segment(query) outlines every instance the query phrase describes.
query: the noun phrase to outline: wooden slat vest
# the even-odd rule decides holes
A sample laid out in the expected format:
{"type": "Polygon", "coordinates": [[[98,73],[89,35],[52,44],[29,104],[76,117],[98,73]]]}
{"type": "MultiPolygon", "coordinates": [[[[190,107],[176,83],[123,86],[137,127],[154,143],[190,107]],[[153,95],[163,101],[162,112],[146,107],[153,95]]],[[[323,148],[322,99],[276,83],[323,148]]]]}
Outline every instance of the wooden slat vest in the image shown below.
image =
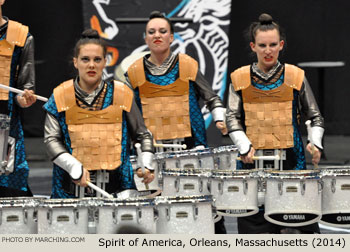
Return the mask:
{"type": "Polygon", "coordinates": [[[94,111],[90,111],[79,107],[76,102],[73,80],[69,80],[61,84],[54,89],[54,95],[58,112],[66,111],[66,121],[71,142],[71,146],[73,151],[72,155],[80,161],[87,170],[113,170],[119,167],[121,163],[122,115],[123,110],[129,112],[131,108],[133,96],[133,92],[123,83],[115,81],[114,84],[113,104],[102,110],[94,111]]]}
{"type": "Polygon", "coordinates": [[[179,54],[179,78],[172,84],[164,86],[154,84],[146,80],[143,61],[143,58],[139,59],[130,66],[128,70],[128,76],[133,88],[139,87],[139,91],[141,100],[143,116],[146,126],[152,133],[156,141],[159,140],[183,138],[191,136],[191,128],[189,108],[189,81],[194,81],[196,77],[198,69],[198,63],[194,59],[187,55],[183,54],[179,54]]]}
{"type": "MultiPolygon", "coordinates": [[[[10,79],[11,65],[12,57],[15,46],[22,47],[24,46],[27,37],[28,31],[28,26],[23,25],[15,21],[9,20],[7,29],[6,38],[0,41],[0,83],[9,86],[10,84],[10,79]]],[[[0,89],[0,100],[8,100],[9,91],[4,89],[0,89]]]]}
{"type": "Polygon", "coordinates": [[[290,148],[294,146],[292,116],[293,89],[300,90],[304,79],[304,71],[294,65],[285,64],[284,79],[284,83],[280,86],[272,90],[261,90],[251,85],[250,66],[244,66],[231,73],[231,79],[236,91],[242,90],[243,107],[245,112],[245,117],[246,133],[252,144],[255,149],[279,149],[290,148]]]}

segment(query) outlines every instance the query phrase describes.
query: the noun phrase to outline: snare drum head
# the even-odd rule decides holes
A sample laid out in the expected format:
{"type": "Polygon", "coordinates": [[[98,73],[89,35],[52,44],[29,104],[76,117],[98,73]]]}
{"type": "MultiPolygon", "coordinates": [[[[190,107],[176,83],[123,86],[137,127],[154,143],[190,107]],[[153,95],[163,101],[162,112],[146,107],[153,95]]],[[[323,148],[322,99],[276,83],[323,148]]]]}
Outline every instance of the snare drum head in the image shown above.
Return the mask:
{"type": "Polygon", "coordinates": [[[236,146],[234,145],[229,145],[227,146],[220,146],[212,149],[212,152],[215,154],[225,153],[234,152],[238,152],[238,150],[236,146]]]}
{"type": "Polygon", "coordinates": [[[162,175],[165,176],[209,176],[211,169],[193,168],[164,168],[162,171],[162,175]]]}
{"type": "Polygon", "coordinates": [[[164,204],[181,203],[192,203],[209,202],[213,202],[213,196],[211,195],[197,195],[195,196],[159,196],[156,198],[155,199],[155,204],[158,205],[164,204]]]}
{"type": "Polygon", "coordinates": [[[350,166],[323,166],[325,167],[320,167],[321,172],[323,176],[328,176],[326,175],[333,176],[350,176],[350,166]]]}
{"type": "Polygon", "coordinates": [[[256,169],[251,169],[233,170],[222,170],[218,169],[220,170],[212,170],[211,172],[213,177],[252,177],[259,171],[256,169]]]}
{"type": "Polygon", "coordinates": [[[1,198],[0,201],[0,205],[3,207],[21,207],[25,206],[32,207],[36,207],[39,203],[39,201],[45,199],[41,197],[7,197],[5,198],[1,198]]]}
{"type": "Polygon", "coordinates": [[[281,171],[271,170],[267,172],[266,173],[266,177],[269,178],[295,178],[299,179],[318,178],[320,173],[320,171],[318,170],[287,170],[281,171]]]}
{"type": "Polygon", "coordinates": [[[124,199],[118,198],[111,198],[113,199],[107,198],[101,198],[97,199],[99,203],[99,206],[114,206],[112,207],[121,206],[153,206],[154,204],[154,199],[150,198],[140,197],[136,197],[138,198],[128,198],[124,199]]]}
{"type": "Polygon", "coordinates": [[[72,198],[70,199],[46,199],[41,201],[39,206],[44,208],[47,207],[53,208],[54,207],[60,208],[61,207],[83,207],[87,205],[89,200],[89,198],[82,198],[84,199],[78,198],[72,198]]]}

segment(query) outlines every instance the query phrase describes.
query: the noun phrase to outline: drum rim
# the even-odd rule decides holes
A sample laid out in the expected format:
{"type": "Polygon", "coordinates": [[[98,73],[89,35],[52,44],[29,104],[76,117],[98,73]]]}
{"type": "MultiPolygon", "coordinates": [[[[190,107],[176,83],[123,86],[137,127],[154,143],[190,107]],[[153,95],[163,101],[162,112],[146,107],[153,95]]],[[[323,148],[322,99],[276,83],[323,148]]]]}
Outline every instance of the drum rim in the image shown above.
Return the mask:
{"type": "Polygon", "coordinates": [[[39,204],[41,200],[45,199],[46,198],[34,197],[6,197],[4,198],[0,198],[0,207],[2,208],[21,207],[27,206],[30,207],[37,207],[39,204]]]}
{"type": "Polygon", "coordinates": [[[203,203],[207,202],[209,203],[213,203],[213,195],[193,195],[189,196],[159,196],[155,198],[155,205],[165,205],[175,203],[180,203],[178,202],[185,203],[203,203]]]}
{"type": "Polygon", "coordinates": [[[257,169],[248,169],[232,170],[228,170],[214,169],[213,171],[212,169],[211,176],[213,178],[240,178],[244,177],[245,178],[250,176],[252,178],[256,176],[251,176],[257,174],[259,170],[257,169]]]}
{"type": "Polygon", "coordinates": [[[196,176],[201,177],[201,176],[205,177],[209,177],[211,173],[211,169],[201,168],[164,168],[162,171],[162,176],[196,176]]]}
{"type": "Polygon", "coordinates": [[[229,152],[236,152],[234,151],[238,152],[238,148],[234,145],[226,145],[224,146],[220,146],[213,148],[212,147],[212,151],[214,154],[218,154],[227,152],[231,153],[229,152]]]}
{"type": "Polygon", "coordinates": [[[321,174],[319,170],[286,170],[282,171],[276,170],[270,170],[272,171],[265,172],[265,178],[270,179],[319,179],[321,174]]]}
{"type": "Polygon", "coordinates": [[[139,197],[123,199],[113,198],[99,198],[93,197],[95,198],[90,198],[92,199],[88,202],[91,206],[91,202],[97,203],[94,205],[96,206],[144,206],[153,206],[154,204],[154,200],[153,198],[139,197]]]}
{"type": "Polygon", "coordinates": [[[39,203],[39,207],[44,208],[54,208],[71,207],[75,207],[73,208],[80,207],[85,207],[87,202],[88,202],[88,198],[68,198],[60,199],[62,198],[56,199],[57,198],[53,199],[48,199],[40,200],[39,203]]]}

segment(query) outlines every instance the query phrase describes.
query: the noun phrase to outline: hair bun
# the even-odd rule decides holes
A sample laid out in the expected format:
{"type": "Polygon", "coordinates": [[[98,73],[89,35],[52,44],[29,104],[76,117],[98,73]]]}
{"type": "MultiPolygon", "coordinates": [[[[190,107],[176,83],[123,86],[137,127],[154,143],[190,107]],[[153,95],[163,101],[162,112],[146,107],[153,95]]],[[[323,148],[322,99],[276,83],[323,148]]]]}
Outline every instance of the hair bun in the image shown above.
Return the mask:
{"type": "Polygon", "coordinates": [[[261,25],[268,25],[273,23],[273,18],[268,14],[264,13],[259,16],[259,21],[261,25]]]}
{"type": "Polygon", "coordinates": [[[149,19],[156,18],[165,18],[164,14],[159,11],[152,11],[150,14],[149,19]]]}
{"type": "Polygon", "coordinates": [[[93,29],[88,29],[82,32],[84,33],[81,34],[81,38],[97,39],[101,38],[100,37],[97,31],[93,29]]]}

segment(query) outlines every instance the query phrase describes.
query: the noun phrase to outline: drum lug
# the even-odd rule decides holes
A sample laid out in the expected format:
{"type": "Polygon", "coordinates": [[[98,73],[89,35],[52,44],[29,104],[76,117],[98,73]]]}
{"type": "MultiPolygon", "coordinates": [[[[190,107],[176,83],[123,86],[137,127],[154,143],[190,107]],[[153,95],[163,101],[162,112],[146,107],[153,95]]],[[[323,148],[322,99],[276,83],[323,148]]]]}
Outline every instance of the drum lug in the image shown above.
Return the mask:
{"type": "Polygon", "coordinates": [[[175,164],[176,168],[180,168],[180,161],[178,160],[176,160],[175,164]]]}
{"type": "Polygon", "coordinates": [[[199,192],[202,192],[203,190],[203,181],[200,177],[199,179],[199,192]]]}
{"type": "Polygon", "coordinates": [[[199,166],[200,168],[204,168],[202,166],[202,161],[198,156],[198,160],[199,166]]]}
{"type": "Polygon", "coordinates": [[[154,216],[154,221],[158,221],[159,217],[159,212],[157,208],[153,208],[154,216]]]}
{"type": "Polygon", "coordinates": [[[28,212],[27,208],[24,208],[23,211],[23,223],[26,224],[27,224],[28,218],[28,212]]]}
{"type": "Polygon", "coordinates": [[[168,222],[170,219],[170,213],[171,215],[170,210],[170,206],[168,206],[164,209],[166,209],[166,215],[168,222]]]}
{"type": "Polygon", "coordinates": [[[246,179],[243,179],[243,192],[246,196],[248,189],[248,184],[246,179]]]}
{"type": "Polygon", "coordinates": [[[51,225],[52,223],[52,209],[48,209],[47,216],[48,223],[51,225]]]}
{"type": "Polygon", "coordinates": [[[36,207],[33,212],[33,218],[34,222],[36,222],[37,224],[38,220],[38,210],[36,207]]]}
{"type": "Polygon", "coordinates": [[[278,182],[278,190],[280,195],[284,194],[283,193],[283,181],[279,181],[281,182],[278,182]]]}
{"type": "Polygon", "coordinates": [[[194,220],[197,220],[198,216],[198,208],[194,203],[193,208],[193,216],[194,220]]]}
{"type": "Polygon", "coordinates": [[[231,162],[234,162],[231,160],[231,156],[232,155],[228,154],[226,156],[228,167],[225,169],[230,169],[232,164],[231,162]]]}
{"type": "Polygon", "coordinates": [[[218,190],[220,194],[223,194],[223,183],[221,180],[218,184],[218,190]]]}
{"type": "Polygon", "coordinates": [[[301,195],[305,195],[305,191],[306,187],[305,180],[301,180],[300,183],[301,191],[301,195]]]}
{"type": "Polygon", "coordinates": [[[215,169],[219,169],[220,165],[221,161],[220,163],[220,158],[219,157],[215,157],[214,166],[216,165],[215,169]]]}
{"type": "Polygon", "coordinates": [[[141,217],[142,219],[142,212],[140,208],[138,206],[136,209],[137,222],[139,225],[140,222],[141,217]]]}
{"type": "Polygon", "coordinates": [[[2,225],[2,206],[0,206],[0,225],[2,225]]]}
{"type": "Polygon", "coordinates": [[[211,182],[212,184],[211,179],[209,179],[207,183],[207,188],[210,193],[211,193],[211,182]]]}
{"type": "Polygon", "coordinates": [[[112,213],[113,220],[113,224],[117,224],[118,222],[118,208],[114,208],[113,212],[112,213]]]}
{"type": "Polygon", "coordinates": [[[331,189],[332,193],[335,193],[336,189],[336,179],[334,178],[332,178],[331,183],[331,189]]]}
{"type": "Polygon", "coordinates": [[[320,180],[318,180],[318,192],[319,194],[322,193],[324,185],[324,182],[320,180]]]}
{"type": "Polygon", "coordinates": [[[176,192],[179,192],[179,185],[180,187],[179,183],[180,185],[179,178],[177,177],[174,182],[174,186],[176,190],[176,192]]]}
{"type": "Polygon", "coordinates": [[[79,210],[76,208],[74,208],[73,211],[74,219],[74,223],[77,224],[79,219],[79,210]]]}
{"type": "Polygon", "coordinates": [[[99,221],[99,209],[96,209],[96,211],[92,210],[92,215],[93,213],[92,217],[92,221],[95,221],[97,224],[99,221]]]}

